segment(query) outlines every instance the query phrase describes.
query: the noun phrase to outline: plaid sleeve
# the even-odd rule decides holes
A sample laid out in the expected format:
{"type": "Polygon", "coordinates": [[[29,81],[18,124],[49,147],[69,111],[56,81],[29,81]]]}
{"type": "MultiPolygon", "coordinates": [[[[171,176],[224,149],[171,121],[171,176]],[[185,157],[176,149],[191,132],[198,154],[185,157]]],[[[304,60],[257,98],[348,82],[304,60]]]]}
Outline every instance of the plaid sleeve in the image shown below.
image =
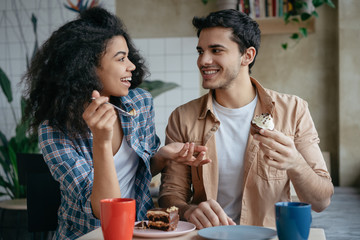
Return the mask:
{"type": "Polygon", "coordinates": [[[153,156],[157,151],[160,145],[160,140],[156,133],[155,122],[155,113],[153,104],[153,100],[151,97],[149,100],[150,104],[149,105],[149,112],[148,117],[146,122],[145,131],[146,140],[145,141],[148,145],[149,143],[149,149],[151,149],[151,156],[153,156]]]}
{"type": "Polygon", "coordinates": [[[92,188],[93,176],[91,153],[79,151],[79,149],[84,149],[85,146],[78,146],[79,143],[75,144],[62,132],[54,129],[45,122],[45,123],[40,126],[39,131],[39,143],[45,160],[55,180],[59,182],[61,191],[66,203],[70,205],[65,208],[74,208],[69,211],[74,212],[80,211],[90,215],[89,217],[93,217],[90,201],[90,196],[92,188]]]}
{"type": "Polygon", "coordinates": [[[149,92],[144,90],[140,88],[136,88],[129,92],[129,97],[138,110],[139,114],[135,121],[137,122],[130,123],[132,120],[128,118],[123,118],[123,123],[127,133],[131,136],[132,141],[134,144],[132,146],[139,154],[143,159],[149,159],[155,154],[158,149],[160,145],[160,138],[156,135],[155,122],[155,113],[153,105],[153,100],[152,96],[149,92]],[[141,153],[136,150],[147,151],[142,153],[141,153]]]}
{"type": "Polygon", "coordinates": [[[141,220],[145,219],[147,210],[153,207],[153,203],[149,189],[150,183],[152,178],[150,170],[150,159],[155,153],[160,145],[160,141],[156,133],[154,119],[155,116],[152,97],[150,93],[140,88],[130,90],[129,97],[139,112],[139,115],[132,121],[128,118],[124,118],[124,133],[130,135],[130,146],[135,150],[142,160],[139,165],[136,175],[135,187],[137,206],[137,220],[141,220]]]}

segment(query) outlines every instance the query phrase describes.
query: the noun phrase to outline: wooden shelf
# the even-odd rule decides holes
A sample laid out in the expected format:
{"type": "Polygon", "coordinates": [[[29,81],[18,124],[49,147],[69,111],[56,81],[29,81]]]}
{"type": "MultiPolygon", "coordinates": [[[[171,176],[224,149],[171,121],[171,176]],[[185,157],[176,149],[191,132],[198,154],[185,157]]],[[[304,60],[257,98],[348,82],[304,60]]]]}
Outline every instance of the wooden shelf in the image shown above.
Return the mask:
{"type": "Polygon", "coordinates": [[[279,34],[287,34],[296,33],[300,27],[307,27],[307,32],[312,34],[315,30],[315,19],[313,16],[312,18],[308,20],[304,23],[289,22],[288,24],[285,24],[283,18],[270,18],[254,19],[258,22],[262,35],[279,34]]]}

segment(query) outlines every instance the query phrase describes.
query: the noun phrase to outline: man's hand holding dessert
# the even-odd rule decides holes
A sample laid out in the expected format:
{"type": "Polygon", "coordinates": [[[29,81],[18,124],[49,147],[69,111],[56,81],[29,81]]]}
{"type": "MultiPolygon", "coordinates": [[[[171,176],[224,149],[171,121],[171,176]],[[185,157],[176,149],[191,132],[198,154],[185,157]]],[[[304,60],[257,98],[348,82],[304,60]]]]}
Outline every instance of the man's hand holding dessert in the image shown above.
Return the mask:
{"type": "Polygon", "coordinates": [[[184,216],[187,220],[195,225],[197,229],[201,229],[209,227],[225,225],[237,225],[224,211],[218,202],[212,199],[202,202],[198,206],[193,206],[187,210],[184,214],[184,216]]]}
{"type": "Polygon", "coordinates": [[[285,170],[294,169],[300,166],[298,160],[300,154],[296,148],[294,141],[289,137],[285,135],[281,132],[276,130],[272,115],[268,113],[263,113],[254,117],[251,123],[251,128],[250,132],[254,137],[254,139],[260,142],[259,147],[264,153],[264,158],[268,165],[281,170],[285,170]]]}
{"type": "Polygon", "coordinates": [[[254,139],[260,142],[259,147],[264,153],[264,158],[268,165],[281,170],[286,170],[295,188],[297,195],[302,202],[307,202],[312,204],[312,209],[317,212],[321,211],[329,205],[329,198],[323,197],[332,193],[332,186],[330,181],[326,178],[318,176],[305,160],[307,156],[302,157],[301,153],[297,150],[293,139],[276,130],[268,130],[260,129],[258,134],[254,134],[254,139]],[[313,192],[323,193],[319,196],[314,196],[313,192]],[[309,191],[310,188],[313,191],[309,191]]]}
{"type": "Polygon", "coordinates": [[[276,168],[282,170],[296,169],[299,165],[298,159],[300,154],[296,148],[293,140],[289,137],[285,135],[281,132],[276,130],[267,130],[261,129],[258,134],[254,134],[254,139],[260,141],[259,147],[265,154],[264,158],[268,164],[268,165],[276,168]]]}

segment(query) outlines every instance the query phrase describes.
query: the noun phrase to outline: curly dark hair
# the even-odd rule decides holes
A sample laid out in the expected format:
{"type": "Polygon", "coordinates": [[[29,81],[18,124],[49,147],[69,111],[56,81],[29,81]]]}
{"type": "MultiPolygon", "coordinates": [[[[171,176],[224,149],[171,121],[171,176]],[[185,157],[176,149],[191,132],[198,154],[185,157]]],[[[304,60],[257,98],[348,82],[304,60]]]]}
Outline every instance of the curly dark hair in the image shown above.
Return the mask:
{"type": "Polygon", "coordinates": [[[240,53],[244,54],[247,48],[252,47],[256,48],[256,54],[253,61],[249,66],[249,73],[251,73],[251,67],[254,65],[257,54],[260,47],[261,37],[261,32],[258,23],[250,17],[244,13],[233,9],[229,9],[225,10],[222,10],[210,13],[207,17],[194,17],[192,22],[194,26],[197,30],[197,36],[199,37],[201,31],[206,28],[214,27],[218,27],[231,28],[233,32],[232,36],[232,40],[238,44],[240,53]]]}
{"type": "Polygon", "coordinates": [[[74,136],[78,134],[82,135],[86,135],[88,131],[88,127],[82,117],[86,104],[90,99],[93,90],[102,91],[102,84],[96,73],[96,68],[100,66],[100,60],[105,52],[109,40],[116,36],[123,36],[127,43],[129,51],[128,56],[129,60],[136,66],[136,70],[132,72],[131,88],[137,87],[148,73],[144,60],[136,49],[122,21],[112,14],[102,8],[94,7],[80,13],[80,16],[75,20],[67,23],[54,32],[48,40],[41,47],[32,61],[30,66],[23,79],[26,85],[25,96],[28,102],[25,112],[25,119],[31,119],[31,130],[36,131],[41,122],[45,120],[49,120],[50,125],[66,132],[70,135],[74,136]]]}

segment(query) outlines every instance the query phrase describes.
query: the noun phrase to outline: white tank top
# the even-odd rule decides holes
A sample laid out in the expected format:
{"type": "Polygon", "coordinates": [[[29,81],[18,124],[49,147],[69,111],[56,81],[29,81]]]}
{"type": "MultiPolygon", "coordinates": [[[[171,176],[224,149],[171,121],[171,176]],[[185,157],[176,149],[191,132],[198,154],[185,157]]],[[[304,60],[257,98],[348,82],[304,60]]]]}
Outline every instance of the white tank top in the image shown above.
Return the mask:
{"type": "Polygon", "coordinates": [[[139,157],[136,153],[128,144],[124,136],[119,150],[114,156],[114,162],[121,193],[121,198],[135,198],[135,182],[136,172],[138,167],[139,161],[139,157]]]}
{"type": "Polygon", "coordinates": [[[219,180],[217,200],[228,216],[234,220],[238,224],[240,219],[241,207],[243,176],[243,165],[245,152],[250,129],[250,123],[252,119],[257,101],[257,96],[249,104],[243,107],[235,109],[226,108],[217,103],[214,98],[213,104],[214,112],[218,120],[220,120],[220,125],[218,130],[215,134],[217,155],[219,170],[219,180]]]}

